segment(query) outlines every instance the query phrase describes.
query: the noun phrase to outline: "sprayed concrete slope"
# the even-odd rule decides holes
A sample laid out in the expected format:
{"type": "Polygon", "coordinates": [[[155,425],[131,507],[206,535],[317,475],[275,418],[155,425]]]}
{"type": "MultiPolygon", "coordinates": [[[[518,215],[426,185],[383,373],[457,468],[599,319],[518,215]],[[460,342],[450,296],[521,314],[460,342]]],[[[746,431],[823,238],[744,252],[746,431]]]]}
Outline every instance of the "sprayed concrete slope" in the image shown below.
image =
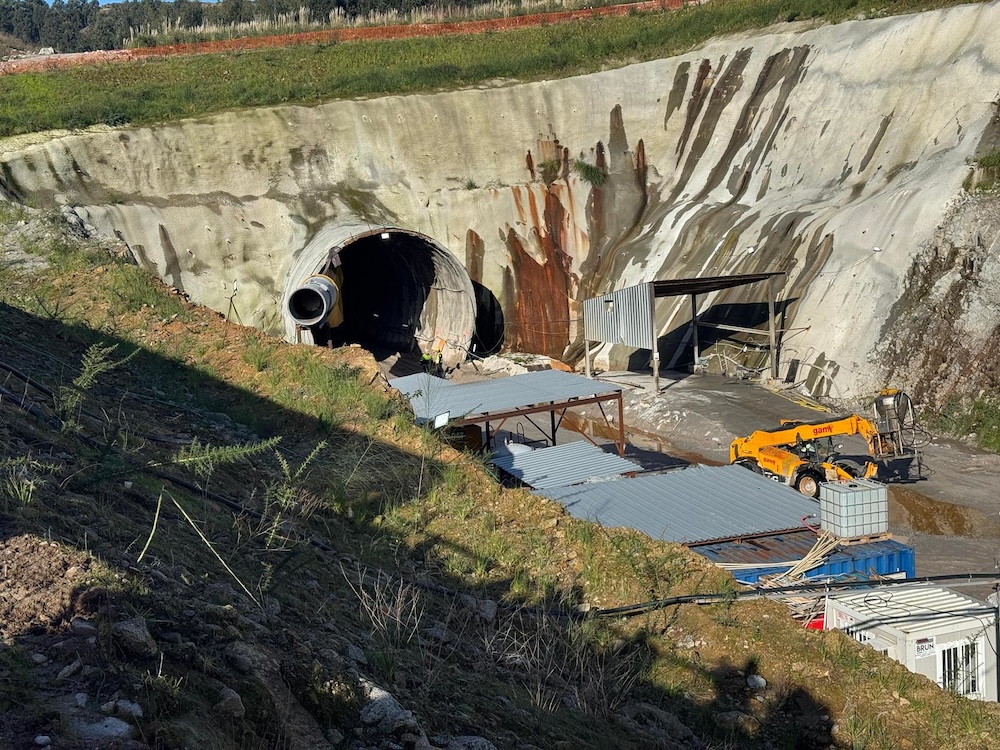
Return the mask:
{"type": "MultiPolygon", "coordinates": [[[[1000,6],[997,2],[911,16],[715,41],[688,55],[562,80],[300,107],[260,108],[148,128],[126,128],[66,135],[21,147],[0,145],[2,178],[8,193],[72,205],[91,223],[126,240],[139,261],[198,301],[225,312],[236,282],[236,304],[243,320],[278,331],[283,290],[304,248],[333,225],[400,226],[428,236],[454,254],[502,311],[506,346],[573,360],[581,355],[580,299],[648,279],[778,270],[787,272],[781,296],[786,333],[782,359],[808,363],[814,389],[847,395],[880,386],[885,370],[875,356],[914,257],[946,215],[1000,99],[1000,6]],[[610,177],[599,187],[582,179],[576,160],[602,167],[610,177]]],[[[762,290],[748,287],[713,295],[714,316],[742,325],[762,323],[762,290]]],[[[658,314],[666,341],[679,341],[688,317],[688,301],[661,300],[658,314]]],[[[631,352],[607,346],[598,361],[619,367],[631,352]]]]}

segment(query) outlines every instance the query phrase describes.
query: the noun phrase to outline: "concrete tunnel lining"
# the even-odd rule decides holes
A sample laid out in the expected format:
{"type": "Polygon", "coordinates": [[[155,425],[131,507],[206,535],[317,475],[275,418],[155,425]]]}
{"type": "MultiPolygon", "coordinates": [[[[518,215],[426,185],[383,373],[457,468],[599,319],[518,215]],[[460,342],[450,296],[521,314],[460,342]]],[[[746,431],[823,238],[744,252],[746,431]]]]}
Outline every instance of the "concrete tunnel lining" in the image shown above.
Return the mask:
{"type": "Polygon", "coordinates": [[[358,344],[372,349],[429,352],[443,340],[442,361],[445,367],[454,367],[467,357],[475,330],[477,309],[474,288],[466,269],[448,250],[432,238],[418,232],[397,227],[342,223],[322,228],[303,249],[286,278],[281,308],[288,340],[311,343],[358,344]],[[344,323],[332,329],[323,327],[305,328],[298,326],[289,312],[289,302],[296,289],[311,276],[324,270],[332,256],[338,256],[343,279],[342,292],[344,323]]]}

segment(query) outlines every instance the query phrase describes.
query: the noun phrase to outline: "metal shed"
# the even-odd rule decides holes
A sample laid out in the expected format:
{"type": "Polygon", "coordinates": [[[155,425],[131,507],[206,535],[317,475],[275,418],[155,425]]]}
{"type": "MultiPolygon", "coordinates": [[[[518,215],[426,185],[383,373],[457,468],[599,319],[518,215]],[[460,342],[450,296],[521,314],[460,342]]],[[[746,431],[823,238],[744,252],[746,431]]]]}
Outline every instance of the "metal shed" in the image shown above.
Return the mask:
{"type": "Polygon", "coordinates": [[[534,489],[542,489],[580,484],[588,481],[603,480],[641,471],[641,467],[630,461],[606,452],[587,442],[578,441],[529,451],[496,456],[491,459],[492,464],[517,480],[534,489]]]}
{"type": "Polygon", "coordinates": [[[997,645],[997,609],[980,601],[945,588],[926,585],[915,585],[865,590],[856,593],[831,595],[827,600],[825,610],[826,629],[839,629],[865,644],[903,664],[911,671],[934,680],[943,688],[974,699],[996,701],[998,696],[997,645]]]}
{"type": "MultiPolygon", "coordinates": [[[[720,542],[691,546],[692,551],[729,570],[738,581],[754,585],[764,576],[782,572],[793,566],[810,552],[818,537],[813,530],[794,531],[742,540],[720,542]]],[[[915,554],[912,547],[891,539],[843,546],[826,557],[821,564],[807,572],[806,576],[811,579],[833,578],[855,574],[867,577],[900,575],[905,578],[913,578],[915,574],[915,554]]]]}
{"type": "Polygon", "coordinates": [[[620,456],[624,454],[625,434],[621,387],[560,371],[546,370],[491,380],[468,383],[456,383],[424,373],[389,380],[389,385],[403,393],[410,401],[417,423],[457,427],[475,424],[485,424],[487,445],[491,444],[491,428],[498,431],[509,418],[525,417],[555,445],[557,431],[568,409],[597,403],[610,427],[612,422],[604,412],[604,403],[611,403],[617,406],[616,445],[620,456]],[[550,415],[548,429],[532,421],[531,416],[545,413],[550,415]]]}
{"type": "MultiPolygon", "coordinates": [[[[696,367],[700,357],[698,326],[708,326],[729,331],[760,334],[760,330],[718,323],[699,322],[698,295],[761,282],[767,282],[768,326],[772,379],[778,378],[778,346],[775,316],[776,293],[774,279],[785,274],[778,272],[763,273],[652,281],[613,291],[606,294],[584,300],[582,304],[585,348],[584,357],[586,376],[590,377],[590,341],[596,341],[621,344],[639,349],[648,349],[652,352],[654,388],[659,391],[659,354],[657,346],[657,327],[655,317],[655,299],[664,297],[691,296],[691,320],[688,336],[694,348],[694,360],[696,367]]],[[[668,368],[677,360],[676,354],[668,368]]]]}
{"type": "Polygon", "coordinates": [[[805,518],[815,518],[819,510],[818,503],[785,486],[735,465],[720,466],[696,466],[674,470],[661,474],[569,487],[545,488],[534,493],[561,502],[572,516],[597,522],[608,527],[628,527],[644,532],[652,538],[682,543],[741,537],[802,527],[805,518]]]}

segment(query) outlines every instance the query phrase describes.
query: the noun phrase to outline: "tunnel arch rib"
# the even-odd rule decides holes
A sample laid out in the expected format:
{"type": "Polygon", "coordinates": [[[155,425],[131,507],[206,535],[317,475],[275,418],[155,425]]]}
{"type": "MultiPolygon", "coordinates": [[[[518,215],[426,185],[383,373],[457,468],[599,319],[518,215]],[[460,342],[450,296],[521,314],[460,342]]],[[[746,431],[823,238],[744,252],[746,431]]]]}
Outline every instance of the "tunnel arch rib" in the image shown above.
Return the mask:
{"type": "Polygon", "coordinates": [[[339,223],[322,228],[299,254],[286,278],[281,304],[286,337],[290,340],[311,343],[359,343],[372,350],[429,353],[439,349],[444,367],[454,367],[468,356],[476,321],[476,298],[471,280],[465,268],[445,247],[427,235],[395,226],[339,223]],[[311,327],[298,326],[289,311],[289,302],[294,292],[311,277],[335,268],[342,280],[343,323],[331,329],[323,324],[311,327]]]}

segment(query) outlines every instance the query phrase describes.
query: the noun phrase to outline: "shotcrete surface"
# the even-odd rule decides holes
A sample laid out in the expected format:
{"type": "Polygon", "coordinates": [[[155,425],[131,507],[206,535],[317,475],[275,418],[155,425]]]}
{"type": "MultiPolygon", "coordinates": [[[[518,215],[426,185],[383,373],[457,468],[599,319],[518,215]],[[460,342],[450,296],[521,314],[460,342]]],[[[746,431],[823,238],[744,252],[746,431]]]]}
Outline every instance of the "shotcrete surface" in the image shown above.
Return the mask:
{"type": "MultiPolygon", "coordinates": [[[[363,222],[406,227],[434,238],[465,264],[473,281],[487,287],[503,307],[508,345],[574,361],[580,354],[580,299],[647,279],[778,270],[787,274],[781,295],[782,325],[797,332],[783,354],[813,367],[812,391],[849,396],[881,386],[884,372],[875,355],[915,253],[928,242],[956,196],[1000,96],[1000,3],[990,3],[910,16],[715,40],[689,54],[574,78],[430,94],[249,110],[154,127],[114,129],[58,136],[34,145],[0,144],[0,171],[8,192],[74,206],[87,223],[125,239],[139,261],[199,302],[226,311],[232,298],[244,321],[279,331],[281,289],[299,254],[325,226],[363,222]],[[600,187],[583,179],[578,160],[602,169],[608,178],[600,187]]],[[[760,291],[746,288],[708,296],[703,305],[728,305],[728,322],[760,324],[760,291]]],[[[660,302],[660,333],[676,344],[689,316],[686,300],[660,302]]],[[[621,367],[632,352],[607,344],[596,358],[602,365],[621,367]]]]}

